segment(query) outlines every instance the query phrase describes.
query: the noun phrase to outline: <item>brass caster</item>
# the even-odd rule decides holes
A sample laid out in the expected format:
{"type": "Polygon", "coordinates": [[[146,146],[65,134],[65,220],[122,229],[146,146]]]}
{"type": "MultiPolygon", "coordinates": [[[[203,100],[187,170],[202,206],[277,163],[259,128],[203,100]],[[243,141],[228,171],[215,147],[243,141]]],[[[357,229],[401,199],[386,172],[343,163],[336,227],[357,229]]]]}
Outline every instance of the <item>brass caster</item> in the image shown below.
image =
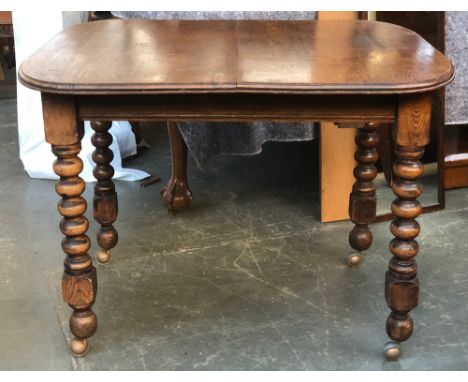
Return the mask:
{"type": "Polygon", "coordinates": [[[387,361],[397,361],[399,358],[401,354],[401,349],[399,344],[395,342],[392,341],[388,342],[384,345],[384,356],[387,361]]]}
{"type": "Polygon", "coordinates": [[[112,258],[110,250],[105,250],[101,248],[96,252],[96,256],[97,262],[101,265],[108,265],[110,262],[112,258]]]}
{"type": "Polygon", "coordinates": [[[86,339],[79,339],[75,337],[70,342],[70,349],[74,356],[81,357],[85,355],[88,351],[89,347],[88,340],[86,339]]]}
{"type": "Polygon", "coordinates": [[[361,252],[353,252],[349,254],[347,258],[347,265],[350,267],[354,267],[360,265],[363,259],[361,252]]]}

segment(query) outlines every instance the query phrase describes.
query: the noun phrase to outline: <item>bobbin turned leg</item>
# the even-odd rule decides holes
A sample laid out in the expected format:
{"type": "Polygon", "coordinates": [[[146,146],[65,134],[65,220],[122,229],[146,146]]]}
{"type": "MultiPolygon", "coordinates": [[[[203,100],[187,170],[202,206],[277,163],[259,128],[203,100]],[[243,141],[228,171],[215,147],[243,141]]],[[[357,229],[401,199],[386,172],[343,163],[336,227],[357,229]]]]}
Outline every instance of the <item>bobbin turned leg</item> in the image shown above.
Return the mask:
{"type": "Polygon", "coordinates": [[[386,274],[385,293],[387,303],[391,311],[386,323],[387,334],[393,341],[385,345],[384,354],[388,360],[396,360],[400,355],[400,343],[407,340],[411,336],[413,329],[413,321],[408,313],[418,305],[419,283],[417,276],[417,265],[414,257],[418,254],[419,246],[415,239],[421,230],[416,218],[423,210],[417,199],[422,193],[422,186],[419,179],[423,172],[423,166],[420,160],[424,152],[424,147],[429,141],[429,134],[431,103],[431,96],[421,95],[401,97],[398,112],[395,153],[397,158],[393,167],[393,181],[392,188],[397,197],[392,204],[392,211],[395,217],[390,226],[391,233],[396,237],[390,242],[390,250],[393,256],[389,263],[389,269],[386,274]]]}
{"type": "Polygon", "coordinates": [[[171,149],[172,169],[171,178],[164,187],[160,191],[163,201],[163,202],[170,212],[176,210],[183,209],[191,206],[192,202],[192,193],[189,188],[187,180],[187,148],[179,130],[176,122],[169,122],[167,123],[171,149]]]}
{"type": "Polygon", "coordinates": [[[96,164],[93,173],[97,181],[94,187],[94,197],[93,201],[94,207],[94,219],[101,224],[100,229],[97,234],[97,241],[100,247],[96,254],[97,261],[102,265],[107,265],[111,259],[111,254],[110,250],[115,247],[118,241],[118,234],[113,225],[117,217],[118,211],[117,195],[115,191],[115,186],[112,180],[114,173],[114,169],[110,164],[113,158],[113,152],[109,147],[112,142],[112,135],[107,131],[112,127],[112,122],[109,121],[91,122],[91,127],[95,132],[91,138],[92,142],[96,149],[93,153],[93,160],[96,164]]]}
{"type": "Polygon", "coordinates": [[[350,245],[354,250],[348,257],[348,266],[355,266],[361,263],[362,259],[361,252],[368,249],[371,246],[373,237],[368,225],[374,221],[376,217],[376,200],[375,193],[376,189],[373,181],[378,173],[375,164],[378,158],[377,146],[379,142],[379,137],[375,130],[379,124],[371,123],[367,123],[363,128],[359,128],[355,140],[358,147],[355,156],[357,164],[353,172],[356,179],[350,196],[349,205],[349,215],[351,220],[355,225],[349,235],[349,241],[350,245]]]}
{"type": "Polygon", "coordinates": [[[82,146],[77,143],[71,145],[61,146],[53,145],[52,150],[57,158],[53,166],[54,171],[60,178],[56,184],[56,192],[62,197],[58,204],[58,211],[63,217],[60,223],[60,230],[66,236],[62,241],[62,248],[66,255],[64,263],[64,271],[62,282],[63,297],[73,310],[69,323],[71,332],[75,336],[70,343],[72,352],[78,356],[84,355],[88,349],[88,338],[94,334],[97,328],[97,319],[91,308],[95,300],[97,288],[96,272],[89,255],[90,241],[86,234],[89,224],[84,214],[87,207],[86,201],[81,196],[85,188],[85,183],[79,176],[84,164],[78,156],[82,146]]]}
{"type": "MultiPolygon", "coordinates": [[[[417,277],[417,266],[414,258],[418,251],[418,244],[415,239],[420,231],[419,223],[414,219],[421,213],[422,207],[416,199],[422,194],[422,187],[417,178],[423,173],[423,165],[419,160],[424,152],[424,147],[417,147],[413,148],[397,146],[395,150],[397,157],[393,170],[395,178],[393,184],[393,191],[398,197],[392,202],[392,211],[395,216],[390,229],[395,238],[390,242],[390,250],[393,256],[389,264],[389,270],[386,275],[386,296],[387,302],[392,311],[387,320],[386,326],[388,335],[397,344],[406,340],[411,336],[413,329],[413,323],[409,312],[418,305],[419,283],[417,277]]],[[[388,359],[398,358],[400,352],[397,345],[392,347],[387,344],[387,348],[385,354],[388,359]]]]}

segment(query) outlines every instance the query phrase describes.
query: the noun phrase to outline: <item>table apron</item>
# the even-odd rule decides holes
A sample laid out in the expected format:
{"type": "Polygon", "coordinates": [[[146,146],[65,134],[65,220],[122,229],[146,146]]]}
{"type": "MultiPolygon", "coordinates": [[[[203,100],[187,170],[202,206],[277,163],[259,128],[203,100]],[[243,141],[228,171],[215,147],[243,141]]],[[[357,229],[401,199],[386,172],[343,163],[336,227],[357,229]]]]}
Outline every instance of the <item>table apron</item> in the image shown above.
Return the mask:
{"type": "Polygon", "coordinates": [[[378,96],[372,95],[325,95],[243,94],[160,94],[158,95],[107,95],[103,96],[99,95],[75,96],[75,104],[77,117],[82,120],[130,120],[153,121],[175,120],[180,121],[276,121],[299,122],[303,121],[316,122],[322,121],[343,122],[365,122],[372,121],[386,123],[391,123],[395,121],[398,99],[395,95],[378,96]]]}

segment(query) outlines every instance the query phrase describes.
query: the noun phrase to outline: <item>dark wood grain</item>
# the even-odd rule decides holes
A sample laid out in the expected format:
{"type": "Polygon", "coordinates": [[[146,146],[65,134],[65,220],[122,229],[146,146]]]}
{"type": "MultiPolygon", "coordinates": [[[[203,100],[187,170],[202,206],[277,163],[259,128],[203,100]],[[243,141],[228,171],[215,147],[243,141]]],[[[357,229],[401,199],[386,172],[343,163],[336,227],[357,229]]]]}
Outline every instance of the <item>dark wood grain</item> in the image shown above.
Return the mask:
{"type": "Polygon", "coordinates": [[[329,95],[319,96],[315,95],[265,94],[182,94],[139,95],[77,96],[77,112],[80,119],[88,120],[123,119],[131,120],[135,119],[151,121],[165,121],[169,120],[188,121],[250,121],[254,120],[277,121],[311,121],[352,122],[364,123],[369,121],[369,116],[375,122],[394,122],[398,99],[394,96],[356,95],[349,96],[329,95]]]}
{"type": "Polygon", "coordinates": [[[453,73],[450,62],[440,53],[413,31],[387,23],[354,20],[344,21],[329,21],[324,20],[315,22],[264,22],[246,21],[239,24],[239,43],[238,88],[246,88],[278,90],[282,88],[310,90],[322,93],[335,91],[341,93],[345,92],[360,93],[368,91],[389,93],[394,92],[402,93],[407,92],[426,91],[450,79],[453,73]]]}
{"type": "Polygon", "coordinates": [[[395,143],[401,146],[424,146],[428,144],[430,136],[430,124],[432,100],[433,95],[431,92],[419,95],[409,95],[401,96],[397,116],[398,123],[395,135],[395,143]]]}
{"type": "Polygon", "coordinates": [[[79,131],[80,125],[77,119],[77,112],[75,106],[75,99],[71,96],[66,97],[54,94],[43,93],[41,94],[44,125],[48,127],[45,131],[45,138],[46,142],[56,145],[67,145],[79,142],[81,132],[79,131]]]}
{"type": "Polygon", "coordinates": [[[235,88],[236,78],[236,25],[234,21],[202,21],[198,22],[188,21],[123,20],[113,19],[78,25],[61,32],[45,45],[38,54],[32,56],[21,65],[21,78],[31,86],[44,91],[66,93],[119,93],[126,92],[137,93],[181,89],[191,90],[210,89],[226,90],[235,88]]]}
{"type": "Polygon", "coordinates": [[[74,94],[144,93],[217,91],[226,92],[258,91],[269,92],[348,93],[359,94],[376,93],[395,94],[423,92],[442,87],[452,79],[454,71],[451,62],[416,33],[396,25],[367,21],[214,21],[140,20],[124,20],[114,19],[79,25],[59,33],[38,52],[23,62],[19,70],[19,77],[23,84],[41,91],[74,94]]]}

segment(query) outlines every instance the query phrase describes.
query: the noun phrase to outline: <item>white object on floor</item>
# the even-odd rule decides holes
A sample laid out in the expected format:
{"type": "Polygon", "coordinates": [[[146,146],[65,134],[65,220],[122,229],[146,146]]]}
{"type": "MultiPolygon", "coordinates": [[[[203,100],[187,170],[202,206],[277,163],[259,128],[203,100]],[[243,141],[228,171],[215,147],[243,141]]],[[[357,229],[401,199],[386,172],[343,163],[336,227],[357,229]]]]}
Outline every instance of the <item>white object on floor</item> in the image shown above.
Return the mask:
{"type": "MultiPolygon", "coordinates": [[[[113,136],[113,141],[110,147],[114,154],[114,158],[111,163],[114,168],[115,172],[113,179],[117,179],[129,181],[138,181],[151,175],[141,170],[126,168],[122,168],[122,158],[136,154],[136,145],[135,138],[130,125],[127,121],[114,121],[109,132],[113,136]]],[[[58,179],[57,175],[53,172],[52,165],[55,158],[51,151],[50,145],[44,142],[37,144],[29,149],[22,152],[22,160],[26,170],[31,178],[52,179],[58,179]]],[[[79,176],[86,182],[94,182],[95,180],[92,172],[94,165],[92,158],[92,154],[94,147],[91,143],[91,137],[94,133],[88,121],[85,124],[85,132],[82,141],[82,149],[79,155],[83,162],[83,170],[79,176]]]]}
{"type": "MultiPolygon", "coordinates": [[[[20,156],[25,169],[30,177],[45,179],[58,179],[51,166],[56,157],[52,154],[50,145],[45,140],[40,92],[26,88],[18,82],[17,87],[18,121],[18,129],[20,156]]],[[[22,10],[13,12],[13,20],[17,69],[19,68],[20,63],[42,46],[52,37],[66,27],[81,23],[86,20],[86,12],[66,12],[45,10],[33,12],[22,10]]],[[[143,171],[122,167],[122,159],[135,154],[137,149],[135,137],[128,122],[124,121],[114,122],[109,132],[113,135],[113,142],[110,147],[114,154],[114,158],[111,163],[115,171],[114,179],[133,181],[145,178],[151,175],[143,171]]],[[[89,123],[85,121],[85,134],[82,141],[82,149],[80,156],[85,166],[80,176],[87,182],[95,181],[92,171],[94,164],[92,157],[93,147],[90,140],[93,133],[89,123]]]]}

